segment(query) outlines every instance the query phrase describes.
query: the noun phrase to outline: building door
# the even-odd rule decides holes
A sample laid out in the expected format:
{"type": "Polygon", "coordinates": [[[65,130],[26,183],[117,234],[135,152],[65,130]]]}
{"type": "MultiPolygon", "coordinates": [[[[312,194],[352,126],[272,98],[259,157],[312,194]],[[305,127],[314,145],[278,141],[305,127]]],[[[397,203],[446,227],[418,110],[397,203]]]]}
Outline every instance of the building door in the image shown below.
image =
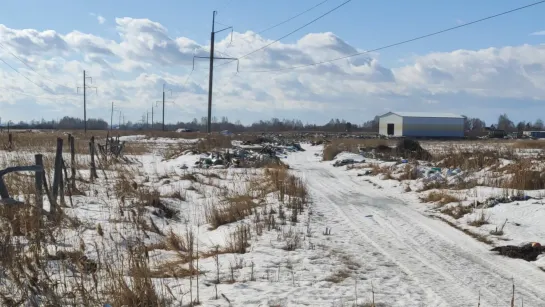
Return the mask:
{"type": "Polygon", "coordinates": [[[387,135],[394,135],[394,124],[387,124],[387,135]]]}

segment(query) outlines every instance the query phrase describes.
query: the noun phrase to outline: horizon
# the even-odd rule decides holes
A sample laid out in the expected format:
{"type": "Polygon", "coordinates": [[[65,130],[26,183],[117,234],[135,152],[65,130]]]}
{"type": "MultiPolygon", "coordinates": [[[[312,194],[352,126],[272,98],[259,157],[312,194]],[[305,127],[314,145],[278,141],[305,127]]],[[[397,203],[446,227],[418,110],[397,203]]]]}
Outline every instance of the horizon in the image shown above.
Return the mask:
{"type": "Polygon", "coordinates": [[[212,117],[227,117],[233,122],[239,120],[245,125],[271,118],[300,119],[303,123],[322,124],[336,117],[359,125],[389,111],[420,111],[457,113],[495,123],[500,115],[506,113],[514,123],[540,119],[545,99],[545,88],[542,75],[545,71],[545,27],[538,22],[545,5],[539,5],[421,40],[321,65],[278,72],[250,72],[283,69],[337,58],[395,43],[516,8],[510,0],[471,3],[472,10],[466,10],[469,0],[452,3],[433,3],[424,0],[390,6],[384,3],[325,1],[254,3],[238,1],[204,1],[188,6],[176,1],[166,1],[160,8],[140,0],[128,6],[125,2],[109,3],[103,0],[88,4],[27,0],[6,4],[0,15],[0,79],[0,116],[13,122],[61,118],[65,116],[83,118],[83,97],[75,89],[82,86],[83,70],[87,70],[97,91],[89,89],[87,117],[109,119],[111,102],[132,122],[138,121],[161,97],[162,85],[167,84],[166,122],[187,122],[207,115],[208,66],[207,59],[197,60],[193,71],[193,55],[209,56],[209,33],[214,9],[218,9],[216,29],[233,26],[232,41],[228,31],[218,33],[215,41],[215,57],[240,57],[238,74],[236,63],[226,64],[215,61],[212,117]],[[338,9],[278,42],[274,41],[341,5],[338,9]],[[35,8],[22,15],[13,13],[26,7],[35,8]],[[300,13],[298,17],[276,27],[270,28],[300,13]]]}

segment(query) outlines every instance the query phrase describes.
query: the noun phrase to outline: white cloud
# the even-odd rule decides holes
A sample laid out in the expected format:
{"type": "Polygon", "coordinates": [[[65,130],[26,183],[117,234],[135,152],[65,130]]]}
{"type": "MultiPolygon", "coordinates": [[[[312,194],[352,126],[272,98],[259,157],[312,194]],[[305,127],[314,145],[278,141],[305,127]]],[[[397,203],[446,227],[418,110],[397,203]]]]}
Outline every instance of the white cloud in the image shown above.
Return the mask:
{"type": "Polygon", "coordinates": [[[541,30],[543,31],[537,31],[530,34],[531,35],[538,36],[545,35],[545,30],[541,30]]]}
{"type": "Polygon", "coordinates": [[[99,15],[98,14],[97,19],[97,20],[99,24],[103,24],[107,21],[106,20],[103,16],[99,15]]]}
{"type": "MultiPolygon", "coordinates": [[[[246,122],[269,117],[272,111],[282,117],[303,117],[304,121],[321,120],[331,117],[343,117],[354,122],[361,122],[387,109],[398,110],[439,110],[463,112],[471,116],[482,116],[490,109],[518,110],[525,105],[531,108],[545,101],[545,46],[539,45],[510,46],[477,50],[461,50],[424,54],[398,62],[396,67],[386,67],[379,62],[378,54],[369,54],[305,68],[271,73],[250,73],[256,70],[271,70],[312,63],[345,56],[363,51],[362,46],[352,46],[331,32],[306,34],[293,44],[276,43],[265,49],[240,59],[240,72],[236,74],[236,63],[218,67],[215,72],[214,102],[216,114],[228,115],[233,119],[251,111],[253,118],[239,118],[246,122]]],[[[47,78],[45,81],[1,49],[0,54],[29,78],[63,95],[57,96],[48,94],[4,66],[0,76],[4,87],[11,90],[0,93],[0,105],[21,100],[20,91],[41,97],[40,103],[57,107],[64,103],[78,105],[80,98],[66,88],[75,90],[84,68],[93,77],[99,93],[90,104],[98,116],[107,117],[107,113],[101,113],[113,99],[137,118],[150,108],[152,102],[160,98],[161,85],[166,82],[173,91],[176,104],[170,105],[167,120],[188,120],[187,116],[204,116],[206,107],[207,75],[207,60],[199,60],[189,80],[185,78],[191,70],[194,55],[208,56],[208,43],[201,44],[187,37],[171,37],[164,25],[151,20],[125,17],[115,19],[118,36],[115,40],[76,30],[68,33],[58,33],[54,30],[12,29],[0,24],[0,42],[47,78]]],[[[244,33],[234,33],[232,43],[229,35],[218,39],[216,45],[217,55],[242,56],[273,41],[249,31],[244,33]]],[[[42,117],[41,113],[21,112],[18,116],[28,118],[42,117]]]]}

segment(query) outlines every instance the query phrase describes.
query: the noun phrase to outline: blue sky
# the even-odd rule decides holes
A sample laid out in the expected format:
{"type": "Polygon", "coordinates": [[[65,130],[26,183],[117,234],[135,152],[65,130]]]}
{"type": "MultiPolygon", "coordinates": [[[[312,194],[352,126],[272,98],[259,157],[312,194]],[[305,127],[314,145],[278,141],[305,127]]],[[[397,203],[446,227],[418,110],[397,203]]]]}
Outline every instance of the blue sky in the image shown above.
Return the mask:
{"type": "MultiPolygon", "coordinates": [[[[398,109],[430,108],[461,113],[472,110],[479,116],[491,122],[503,111],[512,114],[514,119],[535,118],[536,113],[542,112],[542,94],[532,78],[531,97],[511,91],[501,94],[474,94],[479,89],[471,88],[472,94],[466,94],[467,86],[451,80],[468,78],[459,75],[441,86],[420,84],[409,90],[398,84],[410,81],[408,68],[412,67],[421,72],[433,66],[448,74],[456,50],[476,51],[493,47],[500,49],[512,46],[519,47],[525,44],[538,48],[535,59],[511,51],[512,59],[491,60],[492,67],[483,67],[478,71],[490,71],[506,61],[518,61],[523,68],[539,67],[543,61],[538,47],[543,43],[545,36],[529,34],[545,29],[545,4],[434,37],[391,48],[370,56],[380,64],[371,67],[392,70],[397,88],[384,88],[382,84],[368,81],[366,76],[358,75],[367,82],[356,85],[346,85],[356,81],[349,77],[342,85],[352,88],[365,88],[365,92],[355,92],[345,98],[339,93],[326,99],[311,89],[328,80],[310,81],[309,74],[295,72],[291,75],[279,77],[298,81],[294,83],[305,87],[301,92],[310,91],[302,98],[295,98],[288,106],[277,101],[280,97],[271,94],[279,83],[245,86],[245,82],[255,81],[255,77],[237,76],[236,84],[229,84],[233,72],[218,73],[217,86],[226,81],[231,89],[224,94],[231,99],[230,104],[218,108],[216,115],[250,122],[275,115],[279,117],[300,117],[308,121],[324,121],[333,115],[360,122],[384,111],[376,101],[388,100],[387,108],[398,109]],[[257,93],[268,94],[275,104],[263,112],[254,106],[248,106],[242,103],[257,93]],[[457,97],[464,97],[464,110],[458,110],[461,105],[452,101],[457,97]],[[424,69],[416,64],[415,57],[427,57],[420,62],[428,64],[424,69]],[[367,115],[361,119],[353,113],[359,109],[367,115]],[[428,99],[432,86],[437,99],[428,99]],[[440,58],[433,59],[428,55],[443,52],[440,58]],[[438,100],[429,106],[418,101],[438,100]],[[520,110],[525,105],[531,113],[520,110]],[[350,101],[341,106],[339,100],[350,101]],[[457,93],[449,96],[444,91],[457,93]],[[381,87],[378,95],[375,86],[381,87]]],[[[0,23],[11,30],[34,29],[39,32],[51,29],[63,37],[74,31],[120,43],[120,30],[116,18],[128,17],[135,20],[148,19],[167,29],[170,38],[186,37],[206,49],[209,42],[212,10],[218,9],[217,21],[232,26],[237,33],[257,32],[304,10],[321,1],[252,1],[246,0],[214,1],[70,1],[6,0],[0,12],[0,23]],[[103,23],[98,22],[98,16],[105,18],[103,23]]],[[[476,1],[374,1],[354,0],[344,7],[280,42],[275,50],[277,58],[298,43],[306,34],[331,32],[343,42],[358,50],[371,49],[504,11],[531,2],[498,0],[476,1]]],[[[154,60],[140,55],[130,59],[153,64],[146,69],[130,71],[102,70],[96,67],[97,60],[85,59],[86,53],[78,46],[79,50],[67,52],[36,54],[28,58],[34,65],[57,56],[69,61],[73,60],[90,69],[96,68],[98,82],[110,89],[95,103],[97,112],[92,109],[89,114],[109,118],[105,109],[109,99],[120,98],[113,94],[113,79],[122,79],[128,82],[145,72],[167,80],[171,74],[170,82],[181,91],[174,95],[189,104],[200,104],[205,96],[197,94],[206,88],[206,71],[195,73],[195,87],[200,87],[189,97],[182,96],[189,90],[182,83],[192,66],[186,60],[157,66],[154,60]]],[[[17,105],[25,106],[25,113],[13,105],[8,108],[4,97],[4,105],[0,105],[0,113],[20,119],[59,117],[59,106],[35,105],[32,99],[20,100],[17,105]]],[[[262,39],[274,39],[309,21],[344,1],[330,0],[314,10],[288,23],[264,33],[262,39]]],[[[200,108],[178,108],[173,105],[168,115],[172,121],[205,116],[200,108]]],[[[147,109],[129,97],[119,105],[124,106],[127,116],[135,120],[147,109]]],[[[218,50],[227,50],[229,54],[241,55],[245,49],[240,39],[227,48],[219,43],[228,33],[218,37],[218,50]]],[[[82,76],[58,76],[44,68],[41,72],[67,84],[74,83],[82,76]]],[[[25,54],[9,41],[0,39],[13,52],[27,59],[25,54]]],[[[307,45],[314,48],[330,47],[322,37],[307,45]],[[315,47],[318,40],[324,44],[315,47]]],[[[495,75],[486,85],[486,93],[493,93],[492,84],[502,84],[495,75]]],[[[20,69],[22,64],[5,53],[2,57],[20,69]]],[[[260,63],[241,60],[241,67],[247,69],[260,63]]],[[[28,92],[31,85],[19,80],[20,91],[28,92]]],[[[77,111],[77,105],[65,105],[60,109],[77,111]]],[[[13,74],[7,66],[0,65],[0,70],[13,74]]],[[[159,88],[162,82],[152,82],[151,89],[159,88]]],[[[79,38],[73,38],[71,47],[80,42],[79,38]]],[[[116,63],[124,59],[116,52],[116,63]]],[[[330,50],[323,50],[324,54],[337,55],[330,50]]],[[[259,47],[260,40],[249,47],[259,47]]],[[[306,49],[307,54],[319,49],[306,49]]],[[[124,95],[131,90],[127,89],[120,94],[124,95]]],[[[467,72],[475,77],[476,71],[467,72]]],[[[264,100],[263,106],[272,105],[264,100]]],[[[475,62],[467,57],[463,61],[475,62]]],[[[36,95],[44,94],[34,89],[36,95]]]]}

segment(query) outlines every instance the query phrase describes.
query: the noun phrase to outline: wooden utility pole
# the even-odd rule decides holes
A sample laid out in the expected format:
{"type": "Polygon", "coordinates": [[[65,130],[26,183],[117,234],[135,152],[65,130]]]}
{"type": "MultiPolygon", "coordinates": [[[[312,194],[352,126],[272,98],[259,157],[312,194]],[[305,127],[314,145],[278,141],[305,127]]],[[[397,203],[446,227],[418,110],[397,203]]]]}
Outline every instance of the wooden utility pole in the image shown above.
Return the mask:
{"type": "MultiPolygon", "coordinates": [[[[166,84],[163,84],[162,96],[162,100],[160,101],[156,101],[156,104],[161,103],[162,103],[162,131],[165,131],[165,104],[167,101],[165,100],[166,96],[166,91],[170,91],[172,96],[172,91],[168,89],[166,89],[166,84]]],[[[152,127],[153,125],[153,114],[152,116],[152,127]]],[[[152,112],[153,110],[153,105],[152,107],[152,112]]],[[[168,101],[171,102],[173,101],[168,101]]]]}
{"type": "MultiPolygon", "coordinates": [[[[194,56],[194,58],[204,58],[209,59],[209,79],[208,102],[208,112],[207,129],[207,133],[211,133],[211,124],[212,104],[213,82],[213,75],[214,61],[215,59],[220,60],[226,60],[237,61],[237,73],[238,71],[238,59],[236,58],[214,57],[214,53],[215,39],[215,34],[230,29],[232,32],[232,27],[228,27],[218,31],[215,31],[215,17],[217,13],[216,11],[213,11],[212,29],[211,33],[210,46],[210,55],[207,57],[194,56]]],[[[194,62],[193,65],[194,68],[194,62]]]]}
{"type": "Polygon", "coordinates": [[[113,119],[114,107],[114,103],[112,100],[111,111],[111,116],[110,127],[110,131],[112,130],[113,124],[113,119]]]}
{"type": "Polygon", "coordinates": [[[91,87],[86,85],[86,80],[89,79],[92,84],[92,77],[88,77],[86,76],[86,72],[87,71],[83,70],[83,87],[78,87],[77,90],[78,92],[80,88],[83,89],[83,95],[84,115],[84,128],[85,134],[87,131],[87,123],[86,104],[86,92],[87,88],[93,88],[97,91],[96,87],[91,87]]]}

